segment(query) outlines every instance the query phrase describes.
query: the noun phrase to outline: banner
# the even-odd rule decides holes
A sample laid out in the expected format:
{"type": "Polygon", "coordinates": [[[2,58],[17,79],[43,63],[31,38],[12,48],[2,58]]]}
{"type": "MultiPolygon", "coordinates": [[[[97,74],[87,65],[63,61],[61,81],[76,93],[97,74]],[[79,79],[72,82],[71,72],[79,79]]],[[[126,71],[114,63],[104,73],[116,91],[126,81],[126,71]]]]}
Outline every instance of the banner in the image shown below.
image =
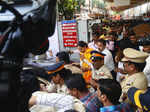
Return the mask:
{"type": "Polygon", "coordinates": [[[116,6],[125,6],[130,5],[130,0],[114,0],[115,7],[116,6]]]}
{"type": "Polygon", "coordinates": [[[76,20],[70,20],[66,21],[62,21],[62,31],[63,39],[64,47],[77,47],[77,25],[76,20]]]}

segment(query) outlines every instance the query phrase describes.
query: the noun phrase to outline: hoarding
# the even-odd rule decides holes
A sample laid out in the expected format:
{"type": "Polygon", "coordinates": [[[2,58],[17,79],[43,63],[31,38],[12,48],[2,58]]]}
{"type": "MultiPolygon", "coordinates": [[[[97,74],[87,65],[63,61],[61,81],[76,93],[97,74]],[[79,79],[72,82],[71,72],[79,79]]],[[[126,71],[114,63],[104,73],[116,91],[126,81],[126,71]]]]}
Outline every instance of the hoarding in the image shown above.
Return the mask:
{"type": "Polygon", "coordinates": [[[62,21],[61,25],[62,23],[62,31],[63,39],[64,47],[77,47],[77,40],[78,42],[77,35],[77,24],[76,20],[69,20],[65,21],[62,21]]]}

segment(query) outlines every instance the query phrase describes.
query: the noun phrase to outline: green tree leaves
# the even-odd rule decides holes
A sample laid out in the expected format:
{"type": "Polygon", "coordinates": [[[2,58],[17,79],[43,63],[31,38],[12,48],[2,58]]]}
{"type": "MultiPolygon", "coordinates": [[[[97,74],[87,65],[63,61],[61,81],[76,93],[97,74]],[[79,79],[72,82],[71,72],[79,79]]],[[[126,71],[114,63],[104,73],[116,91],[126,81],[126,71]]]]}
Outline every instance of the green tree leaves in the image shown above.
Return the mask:
{"type": "Polygon", "coordinates": [[[73,19],[75,13],[79,12],[82,4],[83,6],[85,2],[85,0],[59,0],[58,3],[58,7],[59,17],[62,19],[68,20],[73,19]]]}

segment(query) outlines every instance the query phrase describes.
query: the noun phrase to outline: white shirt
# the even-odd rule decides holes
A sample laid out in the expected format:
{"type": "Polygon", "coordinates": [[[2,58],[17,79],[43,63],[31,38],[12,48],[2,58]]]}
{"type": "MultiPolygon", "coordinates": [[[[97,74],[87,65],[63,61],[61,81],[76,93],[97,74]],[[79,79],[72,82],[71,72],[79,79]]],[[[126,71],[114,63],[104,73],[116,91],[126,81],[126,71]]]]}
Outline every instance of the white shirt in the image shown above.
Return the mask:
{"type": "Polygon", "coordinates": [[[60,94],[54,93],[49,93],[43,92],[37,91],[39,92],[34,92],[32,95],[37,97],[36,101],[36,105],[40,105],[54,107],[57,111],[58,112],[64,112],[66,110],[74,109],[73,105],[74,103],[74,97],[73,97],[69,95],[60,94]]]}
{"type": "Polygon", "coordinates": [[[88,47],[98,51],[98,47],[97,46],[94,42],[90,42],[88,45],[88,47]]]}
{"type": "MultiPolygon", "coordinates": [[[[119,72],[117,72],[117,76],[116,79],[119,83],[121,81],[120,78],[120,77],[126,75],[119,72]]],[[[118,68],[125,70],[124,69],[123,62],[118,62],[118,68]]]]}
{"type": "Polygon", "coordinates": [[[150,54],[149,56],[146,60],[146,65],[143,71],[146,76],[148,80],[148,84],[150,87],[150,54]]]}
{"type": "Polygon", "coordinates": [[[32,106],[29,110],[31,111],[29,112],[55,112],[55,109],[53,107],[40,105],[36,105],[32,106]]]}
{"type": "MultiPolygon", "coordinates": [[[[148,86],[150,86],[150,53],[149,56],[146,60],[146,64],[144,70],[143,71],[147,78],[148,82],[148,86]]],[[[144,52],[143,51],[143,46],[141,46],[139,47],[140,51],[144,52]]]]}
{"type": "Polygon", "coordinates": [[[107,66],[110,71],[114,70],[115,66],[114,68],[114,63],[112,55],[110,51],[106,48],[101,52],[107,56],[104,56],[104,64],[107,66]]]}

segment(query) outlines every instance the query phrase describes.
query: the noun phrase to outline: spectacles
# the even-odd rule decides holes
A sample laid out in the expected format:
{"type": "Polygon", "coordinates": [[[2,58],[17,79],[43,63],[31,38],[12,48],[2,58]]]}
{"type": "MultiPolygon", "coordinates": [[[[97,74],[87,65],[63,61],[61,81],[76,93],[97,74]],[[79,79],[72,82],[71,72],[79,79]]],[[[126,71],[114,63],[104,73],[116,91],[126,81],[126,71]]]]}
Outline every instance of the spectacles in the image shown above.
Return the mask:
{"type": "Polygon", "coordinates": [[[134,63],[127,61],[129,62],[125,62],[124,61],[123,66],[128,66],[134,63]]]}

